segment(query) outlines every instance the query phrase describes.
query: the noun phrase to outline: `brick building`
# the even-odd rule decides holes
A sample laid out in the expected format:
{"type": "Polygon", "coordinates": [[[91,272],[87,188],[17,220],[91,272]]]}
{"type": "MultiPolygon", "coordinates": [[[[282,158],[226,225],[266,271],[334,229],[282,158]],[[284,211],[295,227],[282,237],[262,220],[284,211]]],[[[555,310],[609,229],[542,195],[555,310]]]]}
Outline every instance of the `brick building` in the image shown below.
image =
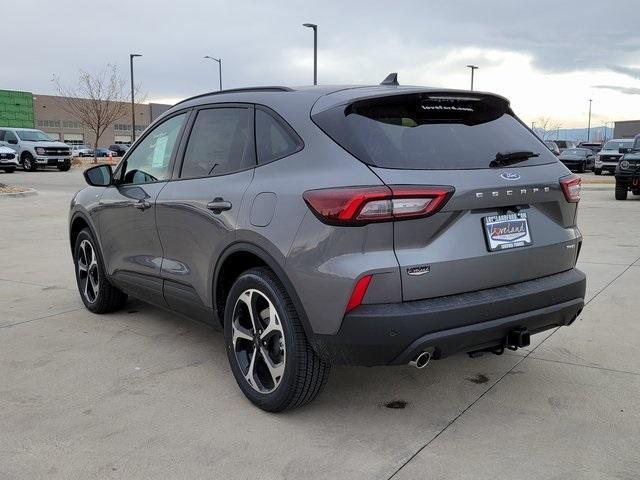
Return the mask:
{"type": "MultiPolygon", "coordinates": [[[[84,126],[81,121],[63,109],[64,101],[63,97],[12,91],[0,90],[0,126],[34,128],[40,129],[53,138],[69,144],[82,144],[93,145],[95,139],[93,133],[84,126]]],[[[131,105],[127,104],[126,113],[124,117],[107,128],[100,140],[100,146],[106,146],[116,143],[130,143],[132,138],[131,105]]],[[[170,105],[154,103],[135,105],[136,125],[136,138],[156,118],[168,109],[170,105]]]]}

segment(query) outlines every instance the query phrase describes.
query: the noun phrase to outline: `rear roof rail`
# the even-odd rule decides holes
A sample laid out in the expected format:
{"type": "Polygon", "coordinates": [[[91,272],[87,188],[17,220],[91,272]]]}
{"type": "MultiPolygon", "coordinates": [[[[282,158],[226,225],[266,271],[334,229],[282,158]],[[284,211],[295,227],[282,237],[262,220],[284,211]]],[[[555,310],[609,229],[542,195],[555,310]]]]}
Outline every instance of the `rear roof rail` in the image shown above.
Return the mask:
{"type": "Polygon", "coordinates": [[[175,104],[178,105],[186,102],[192,100],[205,97],[214,95],[231,93],[254,92],[289,92],[294,91],[292,88],[283,86],[265,86],[261,87],[249,87],[230,89],[222,90],[200,94],[185,99],[175,104]]]}

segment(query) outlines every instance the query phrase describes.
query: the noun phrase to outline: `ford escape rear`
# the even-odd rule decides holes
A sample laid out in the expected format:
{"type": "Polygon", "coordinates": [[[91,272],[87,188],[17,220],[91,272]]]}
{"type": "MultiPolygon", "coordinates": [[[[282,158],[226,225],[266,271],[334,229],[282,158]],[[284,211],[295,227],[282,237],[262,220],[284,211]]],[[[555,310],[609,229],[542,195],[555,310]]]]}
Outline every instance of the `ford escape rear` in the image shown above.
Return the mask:
{"type": "Polygon", "coordinates": [[[331,364],[372,365],[424,364],[457,352],[494,351],[528,345],[529,335],[572,323],[584,305],[585,277],[575,266],[583,238],[575,223],[581,183],[512,112],[506,99],[490,94],[388,84],[369,87],[266,87],[205,94],[179,103],[155,122],[126,154],[115,171],[100,165],[84,173],[90,186],[75,195],[70,211],[70,238],[81,296],[88,309],[101,314],[121,308],[128,294],[222,328],[231,369],[244,395],[269,412],[298,407],[313,399],[325,383],[331,364]]]}

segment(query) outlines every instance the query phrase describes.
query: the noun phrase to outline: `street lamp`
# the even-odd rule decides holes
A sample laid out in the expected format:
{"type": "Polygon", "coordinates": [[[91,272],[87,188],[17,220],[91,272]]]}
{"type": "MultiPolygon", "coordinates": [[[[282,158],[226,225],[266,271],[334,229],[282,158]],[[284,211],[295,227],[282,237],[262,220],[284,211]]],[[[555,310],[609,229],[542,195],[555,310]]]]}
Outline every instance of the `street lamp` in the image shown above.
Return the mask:
{"type": "Polygon", "coordinates": [[[474,85],[474,71],[480,67],[473,65],[467,65],[467,67],[471,69],[471,86],[470,90],[473,91],[474,85]]]}
{"type": "Polygon", "coordinates": [[[221,58],[216,58],[209,56],[205,56],[204,59],[210,59],[218,63],[219,67],[219,90],[222,90],[222,81],[221,58]]]}
{"type": "Polygon", "coordinates": [[[136,130],[135,121],[135,99],[134,84],[133,61],[134,57],[141,57],[141,54],[130,54],[130,68],[131,90],[131,100],[132,122],[132,139],[131,144],[135,141],[136,130]]]}
{"type": "Polygon", "coordinates": [[[589,109],[588,124],[587,141],[590,141],[590,129],[591,119],[591,115],[592,99],[589,99],[589,109]]]}
{"type": "Polygon", "coordinates": [[[306,23],[304,23],[303,26],[308,28],[312,28],[314,33],[314,85],[317,85],[317,28],[318,28],[316,24],[306,23]]]}

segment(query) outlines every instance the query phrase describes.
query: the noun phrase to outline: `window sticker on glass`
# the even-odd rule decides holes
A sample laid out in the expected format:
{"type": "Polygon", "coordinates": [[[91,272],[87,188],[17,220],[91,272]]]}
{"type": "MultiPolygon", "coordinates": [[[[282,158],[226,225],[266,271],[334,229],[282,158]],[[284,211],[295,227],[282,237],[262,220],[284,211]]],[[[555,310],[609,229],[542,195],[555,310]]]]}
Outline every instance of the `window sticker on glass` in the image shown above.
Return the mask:
{"type": "Polygon", "coordinates": [[[167,145],[168,138],[166,135],[156,139],[154,149],[152,161],[152,167],[157,168],[164,166],[165,154],[166,149],[167,145]]]}

